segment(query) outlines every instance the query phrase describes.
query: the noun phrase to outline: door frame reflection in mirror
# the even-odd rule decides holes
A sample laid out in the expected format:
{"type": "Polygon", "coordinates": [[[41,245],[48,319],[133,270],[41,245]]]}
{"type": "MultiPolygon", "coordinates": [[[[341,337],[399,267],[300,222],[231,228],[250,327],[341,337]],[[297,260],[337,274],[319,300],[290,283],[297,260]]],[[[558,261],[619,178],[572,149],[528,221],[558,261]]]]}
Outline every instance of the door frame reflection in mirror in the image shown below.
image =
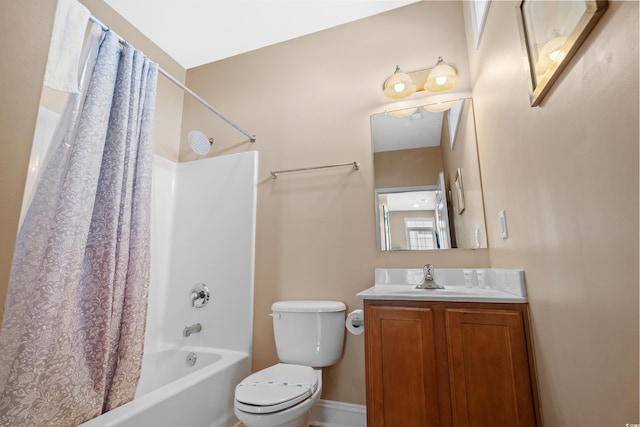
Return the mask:
{"type": "MultiPolygon", "coordinates": [[[[487,247],[486,230],[486,220],[484,212],[484,200],[480,178],[480,169],[472,98],[465,97],[462,109],[456,112],[455,142],[450,141],[449,112],[439,113],[442,117],[435,139],[440,143],[435,147],[433,142],[426,147],[404,146],[397,150],[392,148],[376,149],[374,143],[379,147],[380,135],[386,132],[386,138],[392,138],[391,144],[405,145],[404,137],[398,132],[385,130],[380,132],[381,123],[390,123],[387,111],[371,115],[371,124],[372,149],[374,157],[374,202],[376,218],[376,250],[399,250],[392,247],[385,247],[384,224],[379,221],[385,218],[378,205],[379,194],[404,192],[408,188],[435,188],[436,174],[444,169],[442,199],[447,201],[448,219],[446,226],[450,233],[448,245],[439,245],[443,248],[457,248],[474,249],[487,247]],[[469,199],[469,208],[462,213],[454,211],[451,199],[455,174],[459,167],[465,170],[465,187],[467,174],[469,178],[469,186],[465,190],[465,197],[469,199]],[[379,171],[380,161],[387,162],[386,155],[398,156],[400,167],[395,169],[379,171]],[[413,168],[418,170],[422,178],[408,177],[408,171],[413,168]],[[429,151],[442,158],[428,160],[423,157],[429,151]]],[[[402,127],[417,126],[416,118],[400,118],[405,122],[390,122],[402,127]]],[[[412,129],[408,130],[423,139],[425,132],[421,130],[412,129]]],[[[421,114],[433,114],[422,108],[418,108],[421,114]]]]}
{"type": "Polygon", "coordinates": [[[402,232],[394,234],[394,236],[401,235],[402,239],[409,233],[404,226],[406,219],[411,218],[433,218],[428,216],[423,212],[433,210],[418,205],[418,197],[426,197],[425,202],[431,207],[435,202],[435,194],[432,196],[424,193],[435,193],[437,190],[437,186],[421,186],[419,187],[399,187],[375,189],[375,200],[376,224],[379,230],[376,234],[377,246],[379,250],[388,250],[388,251],[409,249],[409,242],[405,241],[403,245],[393,245],[391,235],[392,224],[390,222],[390,218],[391,212],[413,212],[407,216],[402,216],[399,221],[403,224],[402,232]],[[396,195],[400,196],[408,200],[389,201],[388,196],[394,196],[396,195]],[[393,205],[398,203],[405,205],[407,203],[414,205],[399,208],[393,205]]]}
{"type": "Polygon", "coordinates": [[[444,175],[440,171],[437,185],[414,187],[399,187],[375,189],[376,236],[377,249],[384,251],[411,250],[451,249],[451,238],[446,193],[444,189],[444,175]],[[398,234],[405,241],[399,244],[398,234]],[[389,200],[390,195],[399,197],[389,200]],[[391,215],[395,217],[392,222],[391,215]],[[398,212],[394,216],[393,212],[398,212]],[[396,232],[392,233],[393,228],[396,232]]]}

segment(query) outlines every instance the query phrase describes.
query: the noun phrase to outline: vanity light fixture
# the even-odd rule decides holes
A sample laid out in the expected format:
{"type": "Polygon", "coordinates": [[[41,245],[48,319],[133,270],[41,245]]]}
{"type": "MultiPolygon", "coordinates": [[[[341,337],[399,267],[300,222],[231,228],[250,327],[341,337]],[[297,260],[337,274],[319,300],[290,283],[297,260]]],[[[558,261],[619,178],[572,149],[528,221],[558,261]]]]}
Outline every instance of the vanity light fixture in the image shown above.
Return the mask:
{"type": "Polygon", "coordinates": [[[399,66],[396,66],[396,70],[392,76],[384,82],[383,89],[384,95],[392,99],[399,99],[407,97],[415,93],[417,88],[410,76],[402,71],[399,66]]]}
{"type": "Polygon", "coordinates": [[[401,99],[410,96],[416,92],[423,91],[431,92],[435,93],[447,91],[458,85],[459,81],[455,68],[449,65],[445,64],[443,59],[439,56],[436,66],[433,68],[423,69],[406,73],[397,66],[393,75],[386,80],[383,85],[383,92],[386,97],[393,99],[401,99]]]}
{"type": "Polygon", "coordinates": [[[459,81],[456,70],[451,66],[445,63],[442,57],[439,57],[436,65],[430,72],[424,85],[424,90],[431,92],[443,92],[451,89],[458,85],[459,81]]]}

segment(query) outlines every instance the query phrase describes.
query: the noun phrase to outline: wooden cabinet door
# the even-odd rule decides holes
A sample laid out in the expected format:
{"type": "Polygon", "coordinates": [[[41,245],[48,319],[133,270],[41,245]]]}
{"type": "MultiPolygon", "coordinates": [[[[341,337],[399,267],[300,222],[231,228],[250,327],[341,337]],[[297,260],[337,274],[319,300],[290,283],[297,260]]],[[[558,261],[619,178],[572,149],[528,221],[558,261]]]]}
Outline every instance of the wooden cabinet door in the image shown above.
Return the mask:
{"type": "Polygon", "coordinates": [[[418,427],[439,426],[433,310],[427,308],[404,308],[388,306],[365,305],[367,380],[367,426],[372,427],[418,427]]]}
{"type": "Polygon", "coordinates": [[[446,314],[451,392],[454,426],[470,426],[474,427],[501,426],[519,427],[535,425],[532,390],[525,333],[522,312],[512,310],[460,309],[448,308],[446,314]]]}

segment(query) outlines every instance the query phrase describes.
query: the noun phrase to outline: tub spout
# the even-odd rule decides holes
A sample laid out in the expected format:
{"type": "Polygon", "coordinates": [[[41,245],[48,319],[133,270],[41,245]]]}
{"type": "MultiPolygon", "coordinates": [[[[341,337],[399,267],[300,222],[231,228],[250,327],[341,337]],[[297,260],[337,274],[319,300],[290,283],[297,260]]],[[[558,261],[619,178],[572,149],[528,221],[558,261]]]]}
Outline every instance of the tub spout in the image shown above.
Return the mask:
{"type": "Polygon", "coordinates": [[[200,323],[197,323],[190,326],[185,326],[184,330],[183,331],[183,336],[188,338],[191,334],[199,332],[203,329],[200,323]]]}

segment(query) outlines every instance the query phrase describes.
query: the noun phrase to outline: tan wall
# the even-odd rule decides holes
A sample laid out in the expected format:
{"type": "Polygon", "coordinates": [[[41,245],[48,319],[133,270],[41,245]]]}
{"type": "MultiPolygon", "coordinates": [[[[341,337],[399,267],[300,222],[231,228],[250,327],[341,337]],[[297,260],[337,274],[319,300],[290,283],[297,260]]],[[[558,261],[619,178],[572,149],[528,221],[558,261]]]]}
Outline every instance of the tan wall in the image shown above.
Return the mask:
{"type": "Polygon", "coordinates": [[[531,109],[516,18],[516,2],[493,1],[479,51],[469,47],[482,178],[485,197],[492,267],[523,268],[526,272],[543,416],[546,427],[565,426],[614,426],[638,422],[638,284],[638,143],[639,139],[638,54],[638,2],[609,2],[609,8],[540,106],[531,109]],[[500,209],[506,209],[509,234],[507,241],[500,238],[497,218],[500,209]]]}
{"type": "MultiPolygon", "coordinates": [[[[0,157],[0,194],[2,199],[0,213],[0,318],[3,311],[27,170],[39,104],[42,96],[43,105],[60,112],[66,96],[48,88],[42,89],[56,2],[51,1],[45,2],[1,0],[0,5],[0,27],[2,59],[0,66],[0,91],[2,98],[0,109],[0,140],[3,151],[0,157]]],[[[156,153],[177,162],[181,127],[183,92],[163,77],[159,75],[154,135],[156,153]]],[[[186,71],[103,2],[96,0],[81,0],[96,17],[138,48],[144,51],[146,55],[179,80],[184,81],[186,71]]]]}
{"type": "MultiPolygon", "coordinates": [[[[401,9],[189,70],[186,83],[222,112],[259,137],[253,145],[244,136],[189,99],[185,100],[182,137],[181,160],[195,159],[184,142],[189,129],[199,129],[216,139],[211,156],[256,149],[259,154],[253,365],[255,371],[277,362],[271,321],[268,315],[272,302],[283,299],[337,299],[345,302],[350,310],[363,307],[355,295],[373,284],[375,267],[420,268],[429,261],[438,267],[488,266],[488,250],[413,251],[382,253],[375,250],[375,228],[373,156],[371,152],[370,114],[398,108],[382,95],[381,85],[398,63],[407,71],[430,67],[439,54],[460,70],[462,90],[470,91],[461,4],[456,2],[421,2],[401,9]],[[282,175],[274,182],[268,171],[345,162],[361,162],[359,172],[347,167],[282,175]],[[437,45],[425,41],[442,39],[441,34],[449,30],[454,34],[437,45]]],[[[323,399],[365,404],[363,336],[348,335],[343,358],[338,364],[323,371],[323,399]]],[[[418,105],[426,102],[417,94],[410,99],[418,105]]]]}
{"type": "Polygon", "coordinates": [[[476,248],[476,233],[479,247],[486,247],[487,241],[480,169],[476,139],[473,105],[473,100],[466,100],[460,119],[453,151],[449,141],[448,113],[444,125],[442,135],[442,154],[444,165],[446,188],[451,191],[450,210],[450,217],[453,221],[453,228],[455,232],[456,247],[476,248]],[[457,209],[455,181],[458,167],[461,169],[463,194],[465,208],[461,215],[457,209]]]}
{"type": "Polygon", "coordinates": [[[438,178],[438,174],[443,170],[442,155],[440,146],[435,147],[427,147],[401,150],[378,152],[374,154],[375,175],[374,180],[376,188],[381,188],[402,187],[436,185],[438,178]]]}
{"type": "Polygon", "coordinates": [[[0,91],[1,95],[0,110],[0,146],[2,150],[0,157],[0,193],[2,201],[0,205],[0,318],[4,310],[4,303],[9,276],[28,164],[46,63],[55,7],[55,2],[45,2],[34,0],[19,1],[4,0],[0,2],[0,50],[2,57],[0,64],[0,91]]]}

